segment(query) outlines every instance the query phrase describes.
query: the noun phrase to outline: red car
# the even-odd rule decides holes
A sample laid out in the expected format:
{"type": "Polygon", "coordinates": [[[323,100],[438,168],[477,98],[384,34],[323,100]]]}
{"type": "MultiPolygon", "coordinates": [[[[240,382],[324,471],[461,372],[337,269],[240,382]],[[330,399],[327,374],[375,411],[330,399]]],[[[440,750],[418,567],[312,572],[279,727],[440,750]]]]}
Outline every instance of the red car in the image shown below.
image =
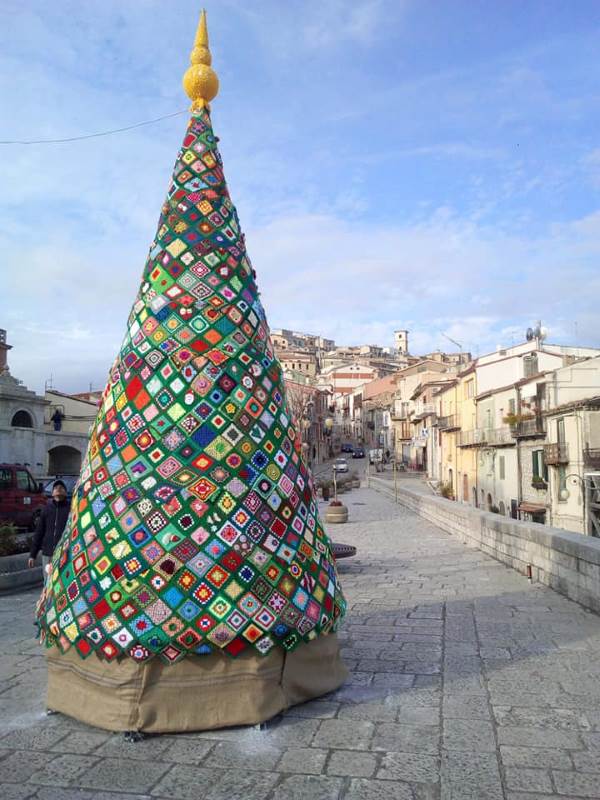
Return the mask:
{"type": "Polygon", "coordinates": [[[42,484],[37,482],[26,467],[18,464],[0,464],[0,521],[11,522],[21,528],[33,529],[47,501],[42,484]]]}

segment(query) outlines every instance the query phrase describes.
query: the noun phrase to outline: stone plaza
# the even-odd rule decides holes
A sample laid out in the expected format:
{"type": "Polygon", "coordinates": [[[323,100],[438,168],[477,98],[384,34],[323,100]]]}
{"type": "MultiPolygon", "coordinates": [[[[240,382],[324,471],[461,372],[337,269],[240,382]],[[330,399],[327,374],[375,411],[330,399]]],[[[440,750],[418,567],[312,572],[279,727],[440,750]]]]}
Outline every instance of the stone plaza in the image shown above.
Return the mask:
{"type": "Polygon", "coordinates": [[[547,800],[551,798],[600,798],[600,617],[547,588],[534,583],[370,489],[359,489],[344,497],[350,513],[350,523],[329,529],[334,539],[357,545],[358,556],[339,565],[349,609],[340,637],[351,679],[337,692],[289,711],[260,730],[250,727],[192,734],[149,737],[138,743],[126,743],[121,735],[95,729],[59,715],[45,716],[45,660],[31,624],[37,591],[0,597],[0,799],[5,800],[105,800],[155,798],[219,800],[296,800],[547,800]]]}

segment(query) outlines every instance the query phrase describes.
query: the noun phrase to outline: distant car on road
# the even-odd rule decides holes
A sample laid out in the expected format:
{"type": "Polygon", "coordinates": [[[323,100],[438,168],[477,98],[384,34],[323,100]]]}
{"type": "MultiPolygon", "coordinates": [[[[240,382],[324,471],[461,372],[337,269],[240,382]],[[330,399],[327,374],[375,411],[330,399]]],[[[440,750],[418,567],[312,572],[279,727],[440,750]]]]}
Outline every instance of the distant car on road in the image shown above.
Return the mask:
{"type": "Polygon", "coordinates": [[[26,467],[18,464],[5,464],[0,464],[0,519],[30,530],[34,528],[47,501],[41,484],[36,481],[26,467]]]}
{"type": "Polygon", "coordinates": [[[353,451],[353,456],[351,456],[355,459],[360,459],[365,457],[365,450],[361,447],[355,447],[353,451]]]}
{"type": "Polygon", "coordinates": [[[352,453],[354,449],[352,444],[350,443],[343,443],[341,447],[341,452],[352,453]]]}
{"type": "Polygon", "coordinates": [[[346,473],[350,470],[347,462],[345,458],[337,458],[333,465],[333,471],[337,473],[346,473]]]}
{"type": "Polygon", "coordinates": [[[55,481],[60,480],[65,484],[67,495],[66,499],[70,504],[74,490],[79,479],[79,476],[57,476],[48,480],[44,485],[44,493],[47,499],[52,498],[52,488],[55,481]]]}

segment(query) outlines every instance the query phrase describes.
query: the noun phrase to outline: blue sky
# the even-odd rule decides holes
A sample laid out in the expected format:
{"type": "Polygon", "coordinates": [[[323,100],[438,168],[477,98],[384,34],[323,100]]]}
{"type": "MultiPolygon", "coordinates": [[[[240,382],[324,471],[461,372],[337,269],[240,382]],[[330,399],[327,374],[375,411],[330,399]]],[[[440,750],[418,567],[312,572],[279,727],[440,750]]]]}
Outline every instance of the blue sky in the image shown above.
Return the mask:
{"type": "MultiPolygon", "coordinates": [[[[525,328],[541,317],[553,341],[600,346],[600,135],[600,4],[595,0],[398,0],[206,1],[214,66],[222,84],[212,112],[232,196],[237,206],[271,327],[291,327],[332,336],[340,343],[392,343],[393,329],[409,327],[413,352],[450,347],[444,332],[476,353],[522,340],[525,328]]],[[[120,342],[186,123],[185,114],[135,131],[63,145],[0,146],[0,253],[2,276],[0,326],[9,329],[12,373],[39,391],[52,373],[55,387],[69,392],[102,386],[120,342]]],[[[115,128],[188,108],[181,86],[200,10],[196,0],[60,0],[52,5],[36,0],[0,0],[0,140],[70,136],[115,128]]]]}

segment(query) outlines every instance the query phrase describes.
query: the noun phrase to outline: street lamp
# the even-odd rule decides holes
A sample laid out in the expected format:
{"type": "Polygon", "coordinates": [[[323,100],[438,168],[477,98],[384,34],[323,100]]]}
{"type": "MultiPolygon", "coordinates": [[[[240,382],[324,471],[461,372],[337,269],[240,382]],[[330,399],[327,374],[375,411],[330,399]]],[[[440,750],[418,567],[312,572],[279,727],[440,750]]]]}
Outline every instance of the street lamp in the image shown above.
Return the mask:
{"type": "MultiPolygon", "coordinates": [[[[585,488],[586,484],[584,479],[579,475],[575,473],[570,473],[565,476],[565,483],[570,478],[574,479],[575,484],[578,480],[581,488],[585,488]]],[[[565,488],[561,489],[559,493],[559,500],[565,501],[569,499],[570,493],[566,485],[565,488]]]]}

